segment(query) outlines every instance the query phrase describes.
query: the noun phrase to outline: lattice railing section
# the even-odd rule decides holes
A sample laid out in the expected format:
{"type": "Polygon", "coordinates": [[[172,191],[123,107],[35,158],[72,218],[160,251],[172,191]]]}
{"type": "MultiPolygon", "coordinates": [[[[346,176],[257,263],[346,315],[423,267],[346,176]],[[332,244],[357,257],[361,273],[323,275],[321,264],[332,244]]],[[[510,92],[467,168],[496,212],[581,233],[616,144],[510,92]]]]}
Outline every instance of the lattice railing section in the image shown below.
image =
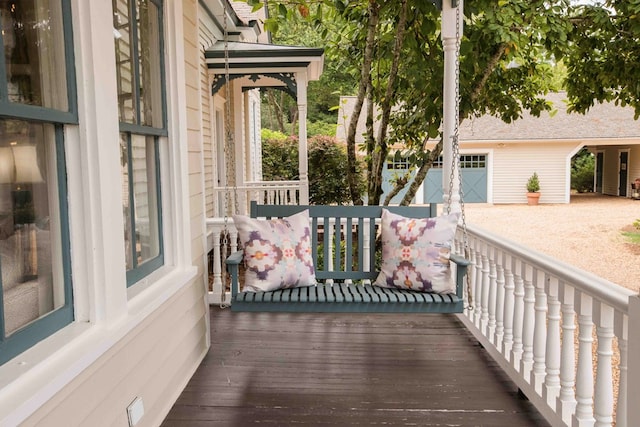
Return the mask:
{"type": "MultiPolygon", "coordinates": [[[[587,426],[627,426],[627,412],[640,410],[629,403],[627,388],[629,320],[629,297],[634,293],[603,279],[475,228],[468,227],[469,256],[473,264],[470,268],[469,277],[473,301],[461,318],[485,348],[552,425],[587,426]]],[[[457,250],[462,253],[462,237],[459,233],[456,242],[457,250]]]]}

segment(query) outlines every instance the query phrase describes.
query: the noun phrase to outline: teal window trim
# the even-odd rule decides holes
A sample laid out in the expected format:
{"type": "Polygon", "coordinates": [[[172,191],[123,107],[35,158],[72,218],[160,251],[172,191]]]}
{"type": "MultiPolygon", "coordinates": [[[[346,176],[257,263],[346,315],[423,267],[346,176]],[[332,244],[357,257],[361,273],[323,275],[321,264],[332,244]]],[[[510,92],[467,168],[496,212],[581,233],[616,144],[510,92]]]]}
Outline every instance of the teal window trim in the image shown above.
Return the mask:
{"type": "MultiPolygon", "coordinates": [[[[159,34],[160,66],[160,77],[163,84],[161,84],[161,93],[162,111],[161,115],[162,125],[162,129],[167,130],[166,88],[164,82],[166,82],[164,52],[165,45],[164,40],[164,12],[162,0],[149,0],[149,2],[154,4],[158,9],[158,22],[157,22],[159,34]]],[[[140,89],[140,67],[138,25],[131,25],[131,45],[133,69],[135,78],[133,80],[133,95],[136,108],[135,113],[136,123],[141,123],[141,117],[140,102],[141,98],[140,89]]],[[[136,11],[136,1],[131,1],[129,5],[130,22],[138,22],[138,17],[136,11]]],[[[121,131],[128,131],[121,126],[121,131]]],[[[147,127],[150,129],[157,129],[159,128],[147,127]]],[[[140,126],[146,128],[147,126],[140,126]]]]}
{"type": "Polygon", "coordinates": [[[69,222],[67,178],[64,133],[64,124],[78,125],[78,115],[77,92],[75,64],[73,30],[71,0],[59,0],[62,8],[62,27],[64,43],[68,109],[64,111],[46,107],[9,102],[5,56],[4,58],[4,41],[0,31],[0,119],[15,119],[54,125],[55,141],[56,169],[58,185],[57,190],[60,215],[59,222],[61,240],[63,280],[64,304],[55,310],[44,315],[6,337],[5,330],[3,293],[0,291],[0,364],[3,364],[74,321],[73,289],[72,281],[70,232],[69,222]]]}
{"type": "Polygon", "coordinates": [[[168,121],[166,104],[167,105],[166,85],[163,82],[166,82],[165,59],[164,51],[165,53],[164,30],[164,11],[162,1],[158,0],[151,0],[158,8],[158,20],[160,52],[162,53],[160,57],[160,75],[162,83],[161,88],[162,116],[162,126],[166,131],[168,121]]]}
{"type": "MultiPolygon", "coordinates": [[[[10,102],[8,99],[8,88],[6,70],[6,62],[3,54],[0,54],[0,116],[38,121],[55,122],[71,124],[78,124],[77,89],[76,80],[74,46],[71,3],[70,0],[61,0],[65,61],[65,66],[67,89],[67,96],[68,110],[66,111],[44,107],[10,102]]],[[[0,30],[0,53],[4,53],[4,41],[0,30]]]]}
{"type": "MultiPolygon", "coordinates": [[[[155,127],[141,124],[140,95],[140,67],[138,25],[131,25],[131,53],[133,64],[133,82],[134,86],[133,93],[136,123],[124,122],[119,122],[119,131],[127,134],[127,152],[131,155],[131,134],[154,137],[154,148],[157,201],[158,231],[158,243],[159,251],[156,257],[149,259],[138,265],[134,252],[132,259],[133,265],[126,273],[128,288],[164,265],[163,217],[162,211],[161,174],[159,138],[168,138],[168,123],[165,61],[164,22],[164,0],[147,0],[152,4],[157,7],[158,11],[157,23],[159,36],[161,93],[161,127],[155,127]]],[[[132,226],[130,237],[133,249],[137,244],[136,234],[135,215],[133,195],[133,180],[129,180],[129,206],[132,226]]],[[[138,22],[135,0],[131,1],[129,6],[130,22],[138,22]]],[[[132,162],[128,161],[128,175],[133,178],[132,162]]]]}
{"type": "MultiPolygon", "coordinates": [[[[132,258],[133,267],[126,272],[127,283],[127,287],[130,287],[159,268],[164,265],[164,245],[163,232],[164,228],[163,224],[161,204],[162,198],[161,187],[160,158],[159,141],[157,136],[154,140],[154,150],[155,178],[157,197],[156,196],[157,203],[155,207],[158,213],[158,255],[138,265],[136,256],[134,251],[132,258]]],[[[135,248],[137,243],[136,232],[135,209],[133,209],[135,202],[133,197],[134,191],[134,179],[129,179],[129,201],[131,220],[131,234],[130,236],[132,248],[135,248]]],[[[131,134],[127,134],[127,152],[132,154],[131,134]]],[[[128,161],[128,175],[133,178],[133,162],[128,161]]]]}
{"type": "MultiPolygon", "coordinates": [[[[59,203],[60,209],[61,242],[62,252],[64,291],[65,301],[63,306],[45,315],[7,337],[5,335],[4,315],[0,316],[0,327],[0,364],[4,363],[71,323],[74,319],[70,246],[69,217],[67,199],[67,181],[63,126],[59,124],[55,126],[55,138],[59,203]]],[[[2,292],[0,292],[0,307],[4,307],[2,299],[2,292]]]]}
{"type": "Polygon", "coordinates": [[[26,120],[51,123],[51,122],[67,124],[78,124],[78,118],[77,114],[43,107],[23,104],[9,103],[4,103],[0,102],[0,116],[7,118],[23,119],[26,120]]]}
{"type": "Polygon", "coordinates": [[[164,128],[156,128],[148,126],[133,124],[126,122],[120,122],[119,127],[119,131],[124,132],[131,133],[140,135],[153,136],[164,137],[168,136],[168,131],[164,128]]]}
{"type": "Polygon", "coordinates": [[[78,110],[76,76],[75,65],[74,42],[73,31],[72,12],[71,5],[69,0],[62,0],[62,5],[63,33],[65,49],[65,59],[67,83],[68,106],[69,112],[75,119],[74,123],[78,123],[78,110]]]}
{"type": "Polygon", "coordinates": [[[135,117],[136,123],[141,123],[140,104],[140,78],[139,49],[138,26],[138,19],[136,11],[136,0],[131,0],[129,3],[129,11],[130,17],[129,22],[133,24],[130,25],[131,31],[131,52],[134,78],[133,81],[133,99],[135,107],[135,117]]]}

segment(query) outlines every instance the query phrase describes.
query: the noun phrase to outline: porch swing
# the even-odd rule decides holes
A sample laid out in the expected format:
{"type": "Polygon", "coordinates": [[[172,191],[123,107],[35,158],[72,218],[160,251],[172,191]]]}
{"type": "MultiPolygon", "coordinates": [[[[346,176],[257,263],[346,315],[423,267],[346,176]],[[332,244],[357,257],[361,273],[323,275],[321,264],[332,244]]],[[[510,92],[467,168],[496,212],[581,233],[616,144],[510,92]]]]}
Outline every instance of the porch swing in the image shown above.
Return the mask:
{"type": "MultiPolygon", "coordinates": [[[[438,218],[436,204],[422,206],[337,206],[315,205],[268,205],[251,201],[250,216],[232,215],[240,237],[240,250],[231,254],[226,261],[230,283],[232,311],[272,312],[354,312],[383,313],[387,312],[462,313],[465,307],[465,277],[469,261],[462,256],[453,253],[453,243],[459,219],[462,218],[463,252],[468,255],[462,186],[460,179],[460,213],[451,213],[451,203],[454,186],[454,171],[459,170],[458,123],[459,96],[456,84],[455,123],[452,139],[452,161],[446,214],[438,218]],[[379,237],[382,242],[382,255],[376,253],[376,242],[379,237]],[[240,267],[244,267],[244,287],[240,287],[240,267]]],[[[225,15],[224,27],[225,49],[225,79],[227,94],[227,121],[230,115],[228,38],[225,15]]],[[[230,155],[233,148],[233,137],[228,120],[224,147],[226,159],[234,163],[230,155]]],[[[456,58],[459,53],[460,10],[456,7],[456,58]]],[[[230,208],[228,180],[225,201],[225,236],[230,208]]],[[[233,185],[234,213],[238,213],[236,189],[233,185]]],[[[466,303],[471,304],[470,285],[466,283],[466,303]]],[[[456,74],[460,64],[456,59],[456,74]]],[[[228,242],[225,238],[224,253],[228,242]]]]}

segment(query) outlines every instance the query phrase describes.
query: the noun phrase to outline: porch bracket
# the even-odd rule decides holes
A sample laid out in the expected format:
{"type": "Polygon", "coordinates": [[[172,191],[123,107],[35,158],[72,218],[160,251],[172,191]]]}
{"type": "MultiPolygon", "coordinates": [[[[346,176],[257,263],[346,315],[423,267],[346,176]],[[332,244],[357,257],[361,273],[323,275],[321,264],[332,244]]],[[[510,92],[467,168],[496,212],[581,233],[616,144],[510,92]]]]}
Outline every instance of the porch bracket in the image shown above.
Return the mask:
{"type": "MultiPolygon", "coordinates": [[[[284,83],[285,87],[275,87],[282,90],[283,90],[297,100],[297,83],[294,73],[267,73],[261,74],[255,73],[250,75],[244,74],[232,74],[228,77],[231,81],[239,78],[246,77],[255,83],[262,77],[272,78],[280,81],[284,83]]],[[[213,78],[211,94],[214,95],[223,87],[226,81],[224,74],[215,74],[213,78]]],[[[243,88],[243,90],[262,87],[257,85],[254,87],[243,88]]]]}

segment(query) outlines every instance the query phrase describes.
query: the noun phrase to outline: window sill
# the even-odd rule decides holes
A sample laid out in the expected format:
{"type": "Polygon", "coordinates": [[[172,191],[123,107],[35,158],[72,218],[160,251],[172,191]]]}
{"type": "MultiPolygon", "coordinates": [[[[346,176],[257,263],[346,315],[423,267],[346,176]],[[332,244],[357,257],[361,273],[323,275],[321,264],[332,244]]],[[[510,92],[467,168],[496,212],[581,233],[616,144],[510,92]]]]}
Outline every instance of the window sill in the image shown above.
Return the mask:
{"type": "Polygon", "coordinates": [[[135,295],[130,295],[127,314],[111,324],[101,323],[75,322],[54,334],[0,367],[0,425],[18,425],[35,412],[57,393],[70,383],[83,371],[89,367],[100,357],[142,322],[147,317],[179,291],[192,282],[197,273],[197,267],[188,267],[184,269],[171,269],[167,268],[158,270],[158,277],[154,274],[147,278],[148,283],[141,286],[135,295]],[[151,282],[151,278],[157,278],[156,282],[151,282]]]}

